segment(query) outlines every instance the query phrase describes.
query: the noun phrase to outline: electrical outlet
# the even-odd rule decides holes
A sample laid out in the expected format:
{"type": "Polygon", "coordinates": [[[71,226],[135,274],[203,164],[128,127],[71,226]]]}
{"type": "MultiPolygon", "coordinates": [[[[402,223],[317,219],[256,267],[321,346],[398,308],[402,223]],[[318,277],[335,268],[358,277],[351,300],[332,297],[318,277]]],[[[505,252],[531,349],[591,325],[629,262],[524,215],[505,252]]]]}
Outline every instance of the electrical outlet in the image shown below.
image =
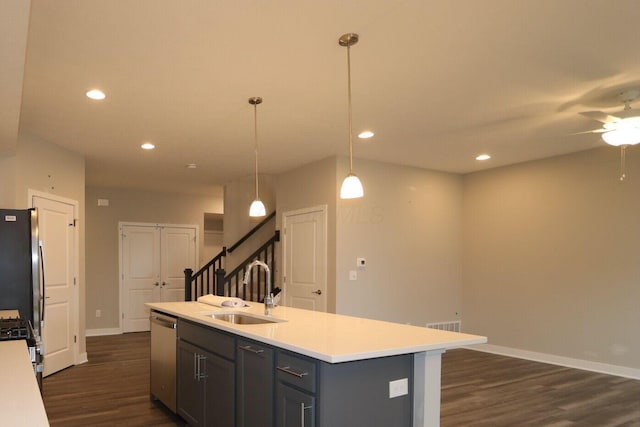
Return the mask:
{"type": "Polygon", "coordinates": [[[408,378],[399,379],[394,381],[389,381],[389,399],[409,394],[408,393],[408,378]]]}
{"type": "Polygon", "coordinates": [[[357,272],[356,270],[350,270],[349,273],[349,280],[353,281],[357,280],[358,277],[357,272]]]}
{"type": "Polygon", "coordinates": [[[102,317],[101,316],[101,310],[99,309],[97,309],[95,313],[95,317],[98,318],[102,317]]]}

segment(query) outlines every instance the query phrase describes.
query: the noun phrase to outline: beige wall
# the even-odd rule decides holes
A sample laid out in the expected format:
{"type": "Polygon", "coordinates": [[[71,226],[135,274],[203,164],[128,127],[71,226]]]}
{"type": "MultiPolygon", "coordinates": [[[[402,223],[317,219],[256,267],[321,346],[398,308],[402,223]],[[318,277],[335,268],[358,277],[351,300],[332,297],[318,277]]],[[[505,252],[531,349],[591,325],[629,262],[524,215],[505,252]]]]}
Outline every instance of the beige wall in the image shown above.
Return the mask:
{"type": "Polygon", "coordinates": [[[0,156],[0,206],[6,207],[15,205],[16,195],[16,171],[15,167],[16,161],[16,156],[0,156]]]}
{"type": "Polygon", "coordinates": [[[223,213],[223,199],[216,196],[201,196],[181,194],[147,192],[119,189],[90,187],[86,189],[87,211],[87,296],[86,300],[87,318],[87,329],[105,329],[118,328],[119,298],[118,222],[162,223],[175,224],[194,224],[199,226],[199,265],[203,265],[204,225],[204,213],[223,213]],[[97,207],[98,198],[109,200],[109,207],[97,207]],[[95,312],[99,308],[102,312],[102,318],[95,317],[95,312]]]}
{"type": "MultiPolygon", "coordinates": [[[[277,219],[277,229],[281,229],[283,213],[305,208],[327,205],[327,311],[336,312],[335,270],[336,250],[336,202],[337,194],[335,185],[336,175],[336,157],[331,157],[298,168],[278,176],[276,181],[277,219]]],[[[280,248],[280,259],[282,259],[282,243],[280,248]]]]}
{"type": "Polygon", "coordinates": [[[464,177],[464,228],[463,323],[465,331],[487,335],[491,344],[640,369],[640,341],[637,336],[640,325],[640,263],[636,252],[640,241],[640,152],[635,148],[628,149],[626,182],[618,181],[619,150],[609,147],[471,174],[464,177]]]}
{"type": "Polygon", "coordinates": [[[84,176],[85,164],[82,156],[64,149],[33,136],[20,133],[15,157],[0,159],[0,167],[9,164],[10,168],[0,173],[4,177],[10,169],[8,180],[13,188],[1,193],[4,194],[2,202],[3,207],[22,209],[29,207],[28,190],[34,190],[78,202],[78,231],[79,253],[78,267],[79,299],[79,351],[81,355],[86,352],[85,341],[85,315],[84,304],[86,284],[85,277],[85,225],[84,176]]]}
{"type": "MultiPolygon", "coordinates": [[[[347,314],[424,326],[430,322],[459,320],[461,305],[461,248],[462,178],[457,175],[357,159],[353,167],[364,185],[365,198],[357,200],[339,200],[337,215],[337,251],[336,264],[337,312],[347,314]],[[365,257],[367,264],[364,270],[356,269],[356,257],[365,257]],[[349,270],[357,270],[358,281],[349,280],[349,270]]],[[[346,159],[340,159],[336,182],[336,192],[349,169],[346,159]]]]}

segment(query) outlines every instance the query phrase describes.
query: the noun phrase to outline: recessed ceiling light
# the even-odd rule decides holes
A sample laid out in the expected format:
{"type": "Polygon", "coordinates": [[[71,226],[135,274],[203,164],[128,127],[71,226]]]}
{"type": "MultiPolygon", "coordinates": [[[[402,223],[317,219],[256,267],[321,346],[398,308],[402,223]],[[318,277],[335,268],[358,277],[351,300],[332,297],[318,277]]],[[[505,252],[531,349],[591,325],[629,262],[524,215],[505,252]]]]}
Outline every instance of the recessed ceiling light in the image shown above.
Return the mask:
{"type": "Polygon", "coordinates": [[[155,148],[155,145],[151,143],[148,142],[141,145],[141,148],[147,150],[151,150],[155,148]]]}
{"type": "Polygon", "coordinates": [[[96,89],[93,89],[86,92],[86,96],[91,99],[96,100],[102,100],[106,98],[106,97],[105,93],[100,90],[96,89]]]}
{"type": "Polygon", "coordinates": [[[364,131],[358,134],[358,138],[362,139],[366,139],[370,138],[374,136],[374,133],[371,131],[366,130],[368,131],[364,131]]]}
{"type": "Polygon", "coordinates": [[[490,159],[491,157],[490,155],[486,154],[481,154],[476,157],[476,160],[480,161],[484,161],[490,159]]]}
{"type": "Polygon", "coordinates": [[[185,167],[189,169],[193,169],[197,168],[197,165],[193,163],[189,164],[188,163],[185,167]]]}

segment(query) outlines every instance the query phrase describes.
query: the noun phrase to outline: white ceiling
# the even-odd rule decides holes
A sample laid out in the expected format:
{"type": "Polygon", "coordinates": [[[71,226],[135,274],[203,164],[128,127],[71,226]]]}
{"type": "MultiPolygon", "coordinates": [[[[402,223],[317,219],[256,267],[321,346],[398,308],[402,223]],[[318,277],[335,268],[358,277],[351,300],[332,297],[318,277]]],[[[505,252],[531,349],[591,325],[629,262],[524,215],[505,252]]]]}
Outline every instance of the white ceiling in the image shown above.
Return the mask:
{"type": "MultiPolygon", "coordinates": [[[[622,108],[615,95],[622,89],[640,86],[640,56],[637,48],[640,7],[638,0],[251,0],[135,0],[31,0],[19,129],[86,156],[86,185],[208,192],[218,185],[253,173],[253,108],[246,100],[254,95],[265,98],[258,110],[261,173],[275,174],[333,155],[347,155],[346,49],[337,45],[340,34],[358,32],[361,41],[351,49],[354,130],[369,128],[377,132],[373,140],[354,142],[355,172],[358,157],[451,172],[463,173],[605,145],[597,134],[572,134],[600,127],[577,113],[598,108],[615,112],[622,108]],[[105,90],[108,99],[96,104],[83,95],[94,86],[105,90]],[[482,164],[473,159],[478,153],[489,152],[494,158],[482,164]],[[143,152],[138,146],[148,140],[157,145],[153,152],[143,152]],[[184,168],[187,163],[198,163],[195,171],[184,168]]],[[[3,63],[20,63],[20,55],[1,44],[3,63]]],[[[3,99],[1,109],[16,108],[15,101],[3,99]]]]}

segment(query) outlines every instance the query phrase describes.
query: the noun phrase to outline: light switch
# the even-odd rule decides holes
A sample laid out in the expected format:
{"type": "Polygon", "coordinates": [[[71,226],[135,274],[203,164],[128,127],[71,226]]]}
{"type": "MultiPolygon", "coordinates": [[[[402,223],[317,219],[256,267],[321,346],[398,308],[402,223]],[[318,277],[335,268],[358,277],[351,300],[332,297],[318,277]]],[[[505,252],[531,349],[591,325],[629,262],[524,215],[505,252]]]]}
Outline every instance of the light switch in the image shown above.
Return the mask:
{"type": "Polygon", "coordinates": [[[358,257],[356,263],[358,268],[363,269],[366,267],[366,259],[363,257],[358,257]]]}

